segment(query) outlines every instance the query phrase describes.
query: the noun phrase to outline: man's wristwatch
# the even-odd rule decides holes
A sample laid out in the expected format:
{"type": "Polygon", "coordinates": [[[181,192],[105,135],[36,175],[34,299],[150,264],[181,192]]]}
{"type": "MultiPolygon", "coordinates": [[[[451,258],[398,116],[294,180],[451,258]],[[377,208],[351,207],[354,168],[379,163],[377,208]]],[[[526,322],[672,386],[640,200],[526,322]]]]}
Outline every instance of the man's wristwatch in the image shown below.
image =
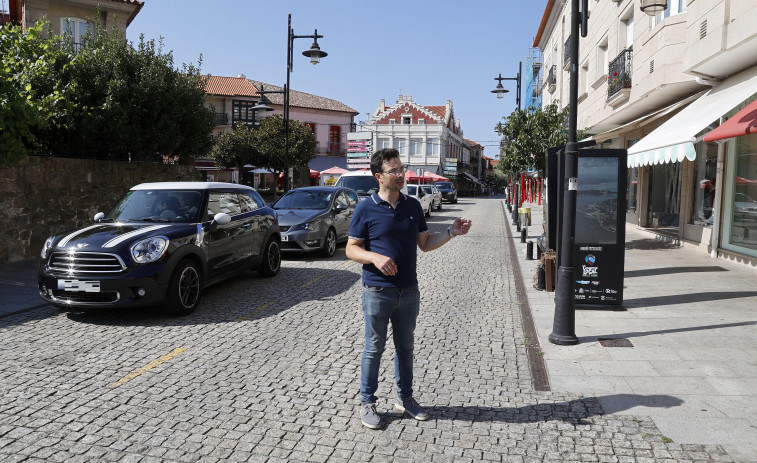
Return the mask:
{"type": "Polygon", "coordinates": [[[447,232],[450,238],[453,238],[457,235],[454,235],[452,231],[452,227],[448,225],[447,232]]]}

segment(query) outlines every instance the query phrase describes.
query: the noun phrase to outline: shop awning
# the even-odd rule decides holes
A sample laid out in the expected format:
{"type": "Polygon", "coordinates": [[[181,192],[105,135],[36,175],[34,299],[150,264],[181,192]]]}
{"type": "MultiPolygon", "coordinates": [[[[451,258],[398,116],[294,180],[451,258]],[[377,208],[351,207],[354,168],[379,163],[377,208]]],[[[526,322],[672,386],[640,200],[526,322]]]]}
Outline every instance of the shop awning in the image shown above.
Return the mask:
{"type": "Polygon", "coordinates": [[[712,142],[729,138],[742,136],[757,133],[757,100],[755,100],[713,131],[707,134],[704,138],[705,142],[712,142]]]}
{"type": "Polygon", "coordinates": [[[593,135],[587,138],[599,142],[613,138],[622,133],[640,128],[671,113],[681,109],[706,93],[706,90],[672,104],[666,107],[645,115],[625,124],[605,132],[593,135]]]}
{"type": "Polygon", "coordinates": [[[479,179],[472,175],[466,172],[462,173],[462,174],[466,179],[475,183],[483,186],[483,184],[479,179]]]}
{"type": "Polygon", "coordinates": [[[628,167],[637,167],[641,165],[661,164],[671,162],[679,162],[686,158],[693,161],[696,156],[693,140],[697,134],[757,92],[757,67],[730,77],[716,86],[657,128],[628,150],[628,167]]]}

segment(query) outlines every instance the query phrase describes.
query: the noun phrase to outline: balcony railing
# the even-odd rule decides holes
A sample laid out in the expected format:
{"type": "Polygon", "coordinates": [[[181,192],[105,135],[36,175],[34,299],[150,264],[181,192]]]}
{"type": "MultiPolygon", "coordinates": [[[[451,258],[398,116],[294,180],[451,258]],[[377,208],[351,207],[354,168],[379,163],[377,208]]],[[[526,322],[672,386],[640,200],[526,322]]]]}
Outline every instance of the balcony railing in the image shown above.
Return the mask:
{"type": "Polygon", "coordinates": [[[552,92],[555,90],[556,84],[556,65],[552,65],[549,70],[546,82],[549,87],[549,91],[552,92]]]}
{"type": "Polygon", "coordinates": [[[216,126],[227,125],[229,124],[228,119],[228,114],[226,113],[218,113],[218,111],[215,115],[215,124],[216,126]]]}
{"type": "Polygon", "coordinates": [[[571,52],[572,50],[570,37],[568,37],[568,39],[565,43],[564,47],[563,64],[563,69],[567,69],[570,64],[571,57],[572,53],[571,52]]]}
{"type": "Polygon", "coordinates": [[[623,89],[631,88],[632,80],[632,47],[627,48],[629,49],[624,50],[614,59],[610,62],[608,72],[608,99],[623,89]]]}

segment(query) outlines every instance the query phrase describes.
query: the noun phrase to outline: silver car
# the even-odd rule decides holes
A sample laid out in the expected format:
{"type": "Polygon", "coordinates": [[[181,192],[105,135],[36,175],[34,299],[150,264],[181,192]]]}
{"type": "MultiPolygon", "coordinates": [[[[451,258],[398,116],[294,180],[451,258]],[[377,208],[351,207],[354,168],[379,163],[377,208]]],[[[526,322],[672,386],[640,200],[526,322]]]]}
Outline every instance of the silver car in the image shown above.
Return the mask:
{"type": "Polygon", "coordinates": [[[426,217],[430,217],[431,214],[433,197],[430,195],[426,194],[422,187],[418,185],[411,184],[407,186],[407,195],[419,201],[426,217]]]}
{"type": "Polygon", "coordinates": [[[442,210],[442,194],[436,186],[432,185],[420,185],[426,194],[432,196],[432,207],[438,210],[442,210]]]}
{"type": "Polygon", "coordinates": [[[339,187],[307,187],[290,190],[271,206],[277,212],[281,237],[281,248],[283,252],[303,252],[318,251],[323,257],[332,257],[338,243],[347,241],[349,229],[358,197],[353,189],[339,187]]]}

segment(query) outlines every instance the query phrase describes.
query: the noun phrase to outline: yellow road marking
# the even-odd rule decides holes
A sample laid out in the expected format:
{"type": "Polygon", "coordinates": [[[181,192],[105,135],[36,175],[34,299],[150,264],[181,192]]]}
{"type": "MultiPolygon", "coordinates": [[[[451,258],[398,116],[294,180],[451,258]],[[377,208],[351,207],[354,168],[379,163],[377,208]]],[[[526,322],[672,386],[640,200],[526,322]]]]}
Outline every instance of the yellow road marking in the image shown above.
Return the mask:
{"type": "Polygon", "coordinates": [[[350,265],[351,263],[352,265],[352,261],[349,261],[345,262],[343,265],[342,263],[342,267],[346,267],[350,265]]]}
{"type": "Polygon", "coordinates": [[[323,274],[309,281],[301,286],[303,288],[307,287],[311,285],[324,278],[323,274]]]}
{"type": "Polygon", "coordinates": [[[188,347],[181,347],[183,348],[178,348],[168,354],[163,356],[132,372],[116,382],[110,384],[111,387],[118,387],[152,369],[170,360],[189,349],[188,347]]]}
{"type": "Polygon", "coordinates": [[[264,310],[270,306],[275,302],[271,301],[258,307],[249,313],[244,315],[240,317],[235,320],[236,322],[240,322],[250,318],[261,311],[264,310]]]}

